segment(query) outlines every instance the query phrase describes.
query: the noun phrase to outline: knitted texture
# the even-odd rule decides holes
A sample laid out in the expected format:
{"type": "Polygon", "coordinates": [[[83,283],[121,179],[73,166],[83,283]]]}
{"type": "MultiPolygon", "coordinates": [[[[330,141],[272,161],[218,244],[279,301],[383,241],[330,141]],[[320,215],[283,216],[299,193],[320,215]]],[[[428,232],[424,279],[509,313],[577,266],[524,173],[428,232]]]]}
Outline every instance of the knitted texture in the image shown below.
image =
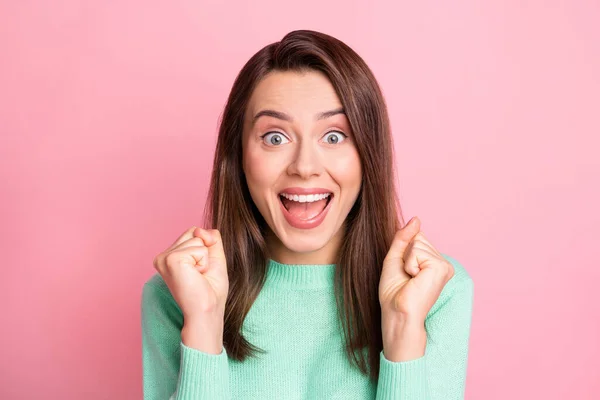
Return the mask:
{"type": "Polygon", "coordinates": [[[247,340],[267,352],[240,362],[228,358],[225,347],[220,354],[209,354],[186,346],[180,341],[184,317],[161,276],[156,274],[143,284],[141,303],[143,390],[145,400],[195,400],[262,399],[302,400],[306,399],[453,400],[464,398],[473,298],[473,280],[461,264],[447,255],[442,255],[454,266],[455,274],[444,288],[426,319],[427,342],[425,355],[417,359],[392,363],[380,352],[380,371],[378,380],[374,383],[347,359],[341,326],[338,321],[334,292],[335,265],[290,265],[268,260],[267,280],[245,319],[242,331],[247,340]]]}

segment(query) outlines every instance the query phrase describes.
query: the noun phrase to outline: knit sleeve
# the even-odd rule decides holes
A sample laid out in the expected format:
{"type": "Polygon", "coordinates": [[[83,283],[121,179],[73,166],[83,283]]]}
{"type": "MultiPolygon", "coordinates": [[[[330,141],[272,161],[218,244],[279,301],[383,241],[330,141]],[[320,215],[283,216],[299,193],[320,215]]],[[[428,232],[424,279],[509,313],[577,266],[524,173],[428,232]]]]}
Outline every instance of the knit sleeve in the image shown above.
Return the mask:
{"type": "Polygon", "coordinates": [[[455,400],[464,399],[467,368],[468,346],[471,322],[474,284],[472,280],[456,260],[451,259],[456,271],[455,275],[447,284],[427,316],[425,323],[427,334],[427,342],[424,356],[413,360],[398,362],[393,362],[386,359],[382,350],[380,354],[380,369],[376,400],[455,400]]]}
{"type": "Polygon", "coordinates": [[[219,355],[207,353],[186,346],[181,340],[181,330],[183,326],[183,316],[180,309],[163,282],[161,286],[158,276],[154,276],[151,280],[145,283],[142,291],[141,312],[142,340],[143,392],[144,400],[179,400],[230,399],[228,360],[225,347],[219,355]]]}

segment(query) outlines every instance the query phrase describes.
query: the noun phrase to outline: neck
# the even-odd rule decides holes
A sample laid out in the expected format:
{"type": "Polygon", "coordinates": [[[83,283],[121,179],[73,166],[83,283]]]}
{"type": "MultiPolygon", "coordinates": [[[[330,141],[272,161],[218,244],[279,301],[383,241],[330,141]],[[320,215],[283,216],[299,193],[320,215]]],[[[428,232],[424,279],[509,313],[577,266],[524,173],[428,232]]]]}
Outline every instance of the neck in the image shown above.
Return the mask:
{"type": "Polygon", "coordinates": [[[330,264],[335,264],[337,261],[337,256],[341,247],[344,230],[343,225],[330,240],[322,247],[312,251],[300,252],[294,251],[285,246],[282,242],[272,230],[268,228],[265,238],[266,244],[269,252],[270,258],[277,262],[284,264],[302,265],[303,264],[309,265],[330,264]]]}
{"type": "Polygon", "coordinates": [[[334,289],[336,268],[336,264],[285,264],[269,259],[268,262],[267,274],[263,289],[264,290],[292,289],[296,290],[305,289],[334,289]]]}

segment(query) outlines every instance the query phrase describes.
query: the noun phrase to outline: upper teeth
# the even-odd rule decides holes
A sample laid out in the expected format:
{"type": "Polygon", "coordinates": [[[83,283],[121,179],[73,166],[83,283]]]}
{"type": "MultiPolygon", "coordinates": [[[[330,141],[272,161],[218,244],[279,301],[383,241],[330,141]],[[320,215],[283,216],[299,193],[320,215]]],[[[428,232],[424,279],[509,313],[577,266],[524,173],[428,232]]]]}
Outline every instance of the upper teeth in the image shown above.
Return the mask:
{"type": "Polygon", "coordinates": [[[303,203],[304,202],[312,202],[321,200],[327,198],[331,193],[320,194],[300,195],[295,195],[283,193],[281,193],[281,195],[289,200],[295,201],[303,203]]]}

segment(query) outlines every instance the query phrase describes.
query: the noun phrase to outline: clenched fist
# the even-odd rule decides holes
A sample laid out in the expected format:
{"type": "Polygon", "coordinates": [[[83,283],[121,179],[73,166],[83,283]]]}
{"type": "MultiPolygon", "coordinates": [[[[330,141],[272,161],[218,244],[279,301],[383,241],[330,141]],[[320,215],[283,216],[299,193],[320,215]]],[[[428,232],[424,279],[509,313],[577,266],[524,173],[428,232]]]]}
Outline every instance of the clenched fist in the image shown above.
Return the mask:
{"type": "Polygon", "coordinates": [[[410,318],[414,320],[424,321],[429,311],[438,298],[445,285],[454,275],[454,268],[426,238],[420,230],[420,220],[415,217],[410,220],[408,224],[397,232],[384,261],[379,286],[379,299],[383,314],[390,316],[395,314],[401,318],[410,318]]]}
{"type": "Polygon", "coordinates": [[[182,336],[186,333],[191,333],[188,337],[188,343],[203,343],[195,348],[202,348],[210,339],[212,352],[220,352],[218,345],[222,337],[224,312],[229,288],[227,265],[220,233],[215,229],[209,230],[193,227],[185,232],[166,250],[155,257],[153,264],[164,280],[172,295],[182,311],[184,318],[184,327],[182,331],[182,336]]]}

